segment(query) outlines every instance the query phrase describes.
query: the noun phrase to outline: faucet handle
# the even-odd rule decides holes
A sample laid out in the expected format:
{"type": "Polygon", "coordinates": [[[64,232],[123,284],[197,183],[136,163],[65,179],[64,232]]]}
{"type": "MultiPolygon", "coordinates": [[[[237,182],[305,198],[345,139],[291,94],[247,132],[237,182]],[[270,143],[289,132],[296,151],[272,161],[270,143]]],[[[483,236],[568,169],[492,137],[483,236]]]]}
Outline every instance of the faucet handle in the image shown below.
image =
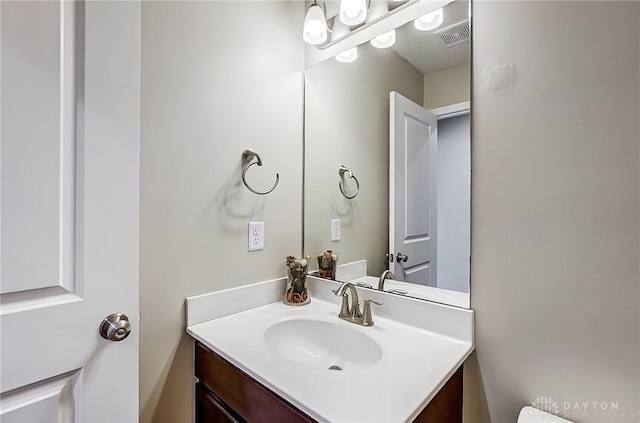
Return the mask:
{"type": "Polygon", "coordinates": [[[363,323],[361,323],[365,326],[374,326],[374,323],[372,317],[371,309],[371,305],[369,304],[373,303],[377,305],[382,305],[384,304],[380,301],[373,299],[367,299],[364,301],[363,318],[363,323]]]}
{"type": "Polygon", "coordinates": [[[337,296],[341,296],[342,298],[341,309],[339,315],[341,318],[350,316],[350,311],[348,295],[345,291],[341,294],[340,295],[339,289],[332,290],[332,292],[337,296]]]}

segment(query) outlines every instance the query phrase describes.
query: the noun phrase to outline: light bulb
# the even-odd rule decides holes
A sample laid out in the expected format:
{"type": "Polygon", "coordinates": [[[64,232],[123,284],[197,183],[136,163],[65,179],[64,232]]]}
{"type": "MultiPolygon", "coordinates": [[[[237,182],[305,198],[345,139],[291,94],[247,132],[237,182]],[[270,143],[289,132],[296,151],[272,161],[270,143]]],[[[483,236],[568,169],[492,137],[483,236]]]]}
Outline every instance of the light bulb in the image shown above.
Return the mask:
{"type": "Polygon", "coordinates": [[[335,59],[340,62],[345,63],[354,62],[357,58],[357,46],[352,48],[344,51],[335,56],[335,59]]]}
{"type": "Polygon", "coordinates": [[[366,20],[367,14],[367,9],[366,0],[341,0],[339,17],[340,21],[346,25],[352,26],[357,25],[362,23],[366,20]]]}
{"type": "Polygon", "coordinates": [[[387,48],[391,46],[395,43],[396,39],[396,33],[395,29],[392,30],[377,36],[370,41],[371,45],[377,48],[387,48]]]}
{"type": "Polygon", "coordinates": [[[310,22],[309,22],[306,28],[306,32],[311,38],[316,39],[320,37],[323,33],[323,25],[316,21],[312,21],[310,22]]]}
{"type": "Polygon", "coordinates": [[[443,9],[441,8],[417,18],[414,22],[416,29],[423,31],[430,31],[436,29],[444,22],[443,9]]]}
{"type": "Polygon", "coordinates": [[[309,44],[316,45],[324,43],[327,39],[327,25],[324,13],[320,6],[314,2],[309,8],[306,15],[303,28],[303,40],[309,44]]]}
{"type": "Polygon", "coordinates": [[[360,12],[360,10],[354,7],[347,7],[346,9],[345,7],[344,13],[346,16],[352,19],[356,18],[360,12]]]}

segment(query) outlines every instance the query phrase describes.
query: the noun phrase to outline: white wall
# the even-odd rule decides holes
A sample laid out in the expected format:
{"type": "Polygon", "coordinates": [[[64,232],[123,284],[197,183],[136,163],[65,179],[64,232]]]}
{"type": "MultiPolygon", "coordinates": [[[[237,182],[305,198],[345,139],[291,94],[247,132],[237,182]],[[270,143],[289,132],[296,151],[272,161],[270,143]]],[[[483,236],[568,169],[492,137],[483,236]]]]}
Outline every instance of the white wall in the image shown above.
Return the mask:
{"type": "Polygon", "coordinates": [[[640,2],[499,2],[479,1],[473,4],[473,40],[472,247],[471,301],[476,313],[477,352],[465,367],[465,410],[467,422],[515,422],[519,408],[545,395],[556,401],[563,415],[565,402],[617,402],[619,409],[613,418],[600,415],[600,407],[580,407],[571,419],[577,422],[640,422],[640,289],[639,285],[640,189],[639,143],[640,137],[640,2]],[[516,70],[519,76],[514,85],[511,77],[516,70]]]}
{"type": "MultiPolygon", "coordinates": [[[[340,252],[339,263],[367,259],[369,275],[379,275],[385,268],[384,254],[388,251],[389,191],[389,91],[397,91],[419,104],[422,100],[422,75],[391,49],[378,50],[367,43],[358,47],[358,60],[349,64],[330,59],[306,70],[305,101],[305,178],[305,247],[310,254],[332,249],[340,252]],[[339,191],[338,167],[341,163],[352,169],[361,186],[359,195],[353,200],[346,200],[339,191]],[[331,242],[330,219],[341,219],[341,241],[331,242]]],[[[352,195],[355,184],[347,179],[347,193],[352,195]]]]}
{"type": "Polygon", "coordinates": [[[424,101],[423,108],[431,109],[458,103],[470,100],[470,86],[471,82],[470,73],[470,63],[467,62],[441,71],[424,75],[423,82],[423,95],[424,101]]]}
{"type": "Polygon", "coordinates": [[[280,1],[237,2],[233,1],[185,2],[148,1],[142,3],[142,13],[140,271],[141,320],[140,383],[141,422],[188,422],[193,420],[194,389],[192,340],[185,333],[184,300],[187,296],[284,276],[283,258],[290,253],[300,253],[301,243],[303,44],[300,35],[300,20],[304,13],[302,2],[280,1]],[[241,152],[250,146],[261,155],[264,166],[251,168],[248,176],[257,188],[268,188],[276,172],[280,172],[280,184],[272,194],[262,197],[250,193],[241,183],[241,152]],[[265,221],[265,250],[247,253],[247,222],[265,221]]]}
{"type": "Polygon", "coordinates": [[[470,213],[471,152],[470,147],[470,116],[467,114],[438,121],[438,143],[437,188],[438,195],[437,210],[437,251],[438,255],[437,278],[437,287],[440,288],[469,293],[470,229],[471,218],[470,213]]]}

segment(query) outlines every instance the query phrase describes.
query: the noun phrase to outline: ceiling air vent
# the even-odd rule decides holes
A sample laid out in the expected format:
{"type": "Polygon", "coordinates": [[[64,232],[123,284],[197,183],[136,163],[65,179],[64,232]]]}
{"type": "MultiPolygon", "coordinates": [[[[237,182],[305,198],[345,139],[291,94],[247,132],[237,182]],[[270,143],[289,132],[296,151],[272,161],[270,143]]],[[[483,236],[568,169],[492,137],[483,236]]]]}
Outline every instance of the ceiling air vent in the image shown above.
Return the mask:
{"type": "Polygon", "coordinates": [[[470,29],[468,20],[461,22],[442,29],[433,33],[439,35],[445,45],[445,47],[449,48],[462,43],[469,41],[470,35],[470,29]]]}

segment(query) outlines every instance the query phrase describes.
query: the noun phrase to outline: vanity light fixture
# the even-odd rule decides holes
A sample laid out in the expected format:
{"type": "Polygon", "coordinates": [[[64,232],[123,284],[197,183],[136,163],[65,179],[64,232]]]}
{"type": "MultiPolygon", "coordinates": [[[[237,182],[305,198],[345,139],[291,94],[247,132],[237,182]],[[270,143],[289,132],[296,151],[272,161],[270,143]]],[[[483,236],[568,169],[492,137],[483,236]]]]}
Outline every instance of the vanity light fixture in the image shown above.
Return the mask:
{"type": "Polygon", "coordinates": [[[306,43],[313,45],[318,45],[324,43],[328,37],[328,30],[325,12],[317,1],[314,1],[307,11],[303,28],[303,38],[306,43]]]}
{"type": "Polygon", "coordinates": [[[361,24],[366,21],[367,15],[367,0],[341,0],[340,4],[339,15],[339,20],[346,25],[352,26],[361,24]]]}
{"type": "Polygon", "coordinates": [[[396,39],[396,30],[392,28],[392,30],[377,36],[373,39],[370,42],[373,47],[380,48],[386,48],[390,47],[395,43],[396,39]]]}
{"type": "Polygon", "coordinates": [[[347,63],[355,61],[357,58],[357,46],[352,48],[344,51],[335,56],[336,60],[343,63],[347,63]]]}
{"type": "Polygon", "coordinates": [[[421,31],[430,31],[436,29],[444,22],[443,9],[441,8],[426,14],[414,20],[414,24],[416,28],[421,31]]]}

